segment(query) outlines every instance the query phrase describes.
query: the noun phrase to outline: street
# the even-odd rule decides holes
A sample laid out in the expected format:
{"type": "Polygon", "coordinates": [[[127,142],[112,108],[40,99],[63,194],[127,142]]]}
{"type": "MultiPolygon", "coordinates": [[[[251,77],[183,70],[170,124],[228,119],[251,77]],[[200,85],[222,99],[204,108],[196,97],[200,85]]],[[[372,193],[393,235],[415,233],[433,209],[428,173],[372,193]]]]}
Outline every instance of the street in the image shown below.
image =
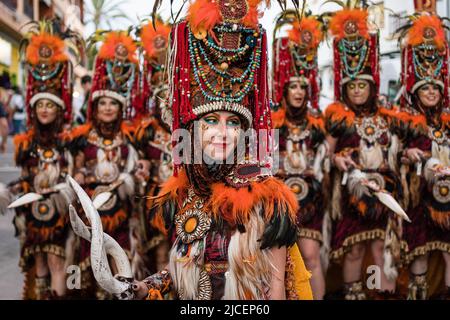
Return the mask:
{"type": "MultiPolygon", "coordinates": [[[[13,213],[10,213],[4,216],[0,214],[0,300],[11,299],[21,299],[22,293],[23,277],[18,266],[19,258],[19,241],[14,236],[14,229],[12,223],[13,213]]],[[[7,183],[18,178],[20,172],[19,169],[14,166],[12,137],[9,137],[7,151],[5,154],[0,154],[0,182],[7,183]]]]}

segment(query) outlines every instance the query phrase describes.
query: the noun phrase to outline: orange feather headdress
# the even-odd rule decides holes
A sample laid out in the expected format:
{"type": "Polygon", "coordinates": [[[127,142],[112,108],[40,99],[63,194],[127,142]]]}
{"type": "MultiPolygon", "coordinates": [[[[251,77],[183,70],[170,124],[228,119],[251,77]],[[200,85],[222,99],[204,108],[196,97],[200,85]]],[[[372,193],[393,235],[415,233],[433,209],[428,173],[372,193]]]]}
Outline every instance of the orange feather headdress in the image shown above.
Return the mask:
{"type": "Polygon", "coordinates": [[[340,11],[339,11],[332,17],[330,21],[329,28],[333,36],[338,40],[340,40],[348,36],[355,34],[367,39],[369,38],[369,31],[367,22],[368,16],[368,11],[363,9],[345,9],[340,11]]]}
{"type": "Polygon", "coordinates": [[[415,19],[411,27],[408,32],[407,39],[408,44],[412,46],[417,46],[421,44],[427,43],[431,43],[435,45],[438,50],[443,50],[445,46],[446,40],[445,32],[443,27],[442,22],[438,17],[434,15],[422,14],[419,18],[415,19]]]}
{"type": "Polygon", "coordinates": [[[402,72],[401,76],[404,92],[402,104],[411,104],[412,102],[410,98],[419,88],[428,83],[437,84],[441,89],[444,106],[448,105],[448,88],[449,82],[448,71],[449,57],[450,55],[445,33],[445,26],[443,21],[439,16],[425,12],[420,12],[409,16],[409,22],[403,27],[399,29],[400,37],[403,41],[401,50],[402,54],[402,72]]]}
{"type": "Polygon", "coordinates": [[[146,57],[153,59],[157,59],[160,53],[166,51],[168,44],[168,40],[171,28],[170,26],[166,24],[159,20],[155,20],[155,29],[151,22],[142,27],[141,36],[142,43],[146,53],[146,57]]]}
{"type": "Polygon", "coordinates": [[[84,43],[80,35],[67,28],[63,33],[59,31],[61,27],[56,20],[31,21],[26,25],[29,27],[21,42],[20,50],[21,54],[28,66],[26,101],[28,117],[30,123],[33,116],[32,109],[39,100],[44,99],[50,100],[64,111],[64,120],[70,123],[72,114],[71,110],[72,102],[73,75],[72,66],[67,48],[71,48],[72,58],[80,58],[83,51],[84,43]]]}
{"type": "Polygon", "coordinates": [[[105,60],[113,60],[119,56],[126,59],[131,62],[137,62],[136,55],[137,46],[132,38],[124,32],[116,31],[112,31],[107,34],[101,47],[99,53],[99,57],[105,60]]]}
{"type": "Polygon", "coordinates": [[[312,17],[303,17],[300,22],[294,22],[293,27],[288,34],[289,39],[293,42],[308,49],[317,49],[320,43],[323,39],[323,33],[321,29],[321,24],[316,18],[312,17]],[[308,38],[304,37],[308,35],[308,38]]]}
{"type": "Polygon", "coordinates": [[[102,97],[108,97],[116,100],[121,104],[123,116],[131,120],[135,116],[140,113],[144,107],[140,92],[140,75],[137,56],[137,45],[134,39],[125,31],[111,31],[106,33],[102,31],[98,31],[89,38],[89,47],[98,42],[102,42],[99,52],[96,58],[91,93],[88,108],[88,118],[92,119],[92,111],[93,103],[98,99],[102,97]]]}
{"type": "MultiPolygon", "coordinates": [[[[221,1],[217,0],[196,0],[191,3],[188,9],[187,22],[188,22],[193,33],[201,33],[210,32],[218,24],[223,22],[224,18],[221,9],[221,2],[224,2],[228,0],[221,1]]],[[[246,15],[239,21],[244,25],[248,27],[255,28],[258,26],[258,19],[262,16],[262,12],[258,8],[260,4],[263,0],[241,0],[246,2],[247,10],[246,15]]]]}
{"type": "Polygon", "coordinates": [[[329,28],[330,32],[334,37],[333,45],[334,55],[334,86],[335,100],[340,100],[344,85],[351,81],[358,79],[373,82],[378,92],[380,80],[379,67],[379,37],[378,32],[369,32],[368,15],[368,9],[362,4],[359,6],[352,6],[349,4],[341,10],[334,13],[329,22],[329,28]]]}
{"type": "Polygon", "coordinates": [[[64,62],[68,60],[68,57],[65,51],[65,44],[63,40],[57,36],[53,35],[44,32],[39,34],[35,34],[31,36],[30,42],[26,50],[26,61],[32,65],[36,65],[44,60],[49,64],[53,64],[59,62],[64,62]],[[43,56],[44,53],[47,56],[43,56]],[[45,49],[45,52],[42,50],[45,49]]]}
{"type": "Polygon", "coordinates": [[[317,57],[317,49],[324,36],[322,23],[320,17],[314,16],[308,12],[299,19],[299,14],[294,10],[286,10],[281,13],[277,19],[274,34],[283,27],[289,27],[288,36],[274,39],[273,76],[273,85],[272,89],[274,103],[272,112],[275,119],[283,118],[286,106],[285,100],[283,96],[284,90],[288,82],[293,81],[298,81],[307,88],[309,101],[313,108],[318,108],[319,92],[320,91],[318,78],[317,57]],[[279,107],[283,105],[281,109],[279,107]]]}

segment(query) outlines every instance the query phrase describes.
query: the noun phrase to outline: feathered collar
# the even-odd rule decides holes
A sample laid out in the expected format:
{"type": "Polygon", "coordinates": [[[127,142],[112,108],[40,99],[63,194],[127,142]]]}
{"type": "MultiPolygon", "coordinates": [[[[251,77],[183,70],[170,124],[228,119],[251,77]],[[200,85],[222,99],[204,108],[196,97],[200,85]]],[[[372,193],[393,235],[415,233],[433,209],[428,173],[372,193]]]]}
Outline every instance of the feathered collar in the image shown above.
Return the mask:
{"type": "MultiPolygon", "coordinates": [[[[93,124],[92,122],[88,122],[88,123],[76,127],[71,130],[64,133],[63,138],[66,141],[72,141],[79,138],[84,137],[88,138],[87,137],[89,133],[93,128],[93,124]]],[[[123,134],[131,141],[133,137],[133,133],[135,128],[133,124],[129,122],[125,121],[124,120],[121,124],[121,133],[123,134]]]]}
{"type": "MultiPolygon", "coordinates": [[[[320,111],[314,109],[308,108],[306,113],[306,117],[307,123],[306,129],[314,129],[319,130],[325,132],[325,127],[323,117],[320,111]]],[[[276,111],[271,113],[273,126],[275,128],[280,128],[285,125],[289,122],[286,116],[286,111],[285,107],[281,107],[280,109],[276,111]]]]}
{"type": "MultiPolygon", "coordinates": [[[[348,128],[354,123],[356,117],[357,117],[353,110],[352,110],[341,102],[334,102],[327,107],[325,111],[325,118],[330,121],[333,122],[345,123],[348,128]]],[[[382,107],[378,107],[377,112],[374,114],[384,116],[390,118],[393,114],[392,110],[382,107]]]]}
{"type": "MultiPolygon", "coordinates": [[[[296,213],[298,209],[298,203],[292,191],[282,182],[276,178],[272,177],[266,177],[263,179],[251,179],[247,184],[243,184],[241,188],[224,182],[215,183],[211,185],[212,194],[205,201],[205,206],[211,213],[213,217],[223,219],[232,226],[247,223],[255,209],[260,206],[262,217],[267,223],[276,214],[288,214],[291,221],[295,222],[296,213]]],[[[183,169],[178,172],[178,175],[170,178],[163,186],[155,202],[158,211],[153,221],[153,225],[167,235],[167,231],[163,216],[163,210],[164,206],[168,201],[172,201],[177,204],[178,208],[181,208],[183,202],[187,196],[190,185],[188,178],[183,169]]]]}

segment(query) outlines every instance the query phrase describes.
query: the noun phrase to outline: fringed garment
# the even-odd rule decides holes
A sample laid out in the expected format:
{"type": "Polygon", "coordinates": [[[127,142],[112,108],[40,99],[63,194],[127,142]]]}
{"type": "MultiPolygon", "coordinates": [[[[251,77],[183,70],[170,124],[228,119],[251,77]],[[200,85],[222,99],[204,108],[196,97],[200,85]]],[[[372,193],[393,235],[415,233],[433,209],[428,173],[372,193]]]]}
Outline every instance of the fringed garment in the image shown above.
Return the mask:
{"type": "Polygon", "coordinates": [[[158,118],[153,117],[140,121],[136,129],[133,143],[139,155],[139,158],[150,161],[150,173],[148,181],[143,185],[138,188],[141,198],[137,214],[139,215],[141,223],[139,227],[143,238],[143,251],[147,258],[147,267],[152,274],[158,271],[158,259],[162,259],[162,254],[167,255],[167,252],[163,252],[168,242],[165,236],[156,229],[151,227],[151,221],[154,215],[154,210],[152,210],[154,203],[154,198],[159,192],[162,184],[172,176],[173,170],[171,149],[171,134],[158,118]]]}
{"type": "Polygon", "coordinates": [[[19,179],[22,195],[32,192],[42,194],[43,199],[16,208],[16,216],[14,220],[16,232],[21,240],[21,252],[20,265],[24,273],[33,267],[35,253],[49,253],[64,258],[69,231],[68,222],[68,210],[67,203],[71,198],[71,192],[65,188],[60,191],[54,191],[44,194],[44,190],[65,182],[65,177],[70,171],[70,155],[58,139],[50,146],[40,146],[32,130],[14,137],[15,147],[15,156],[16,164],[22,168],[22,175],[19,179]]]}
{"type": "MultiPolygon", "coordinates": [[[[137,154],[131,144],[133,129],[131,124],[123,122],[120,131],[111,139],[102,137],[91,123],[76,127],[65,137],[74,158],[74,175],[81,173],[84,177],[84,189],[93,201],[99,193],[110,191],[112,195],[98,210],[104,231],[115,239],[131,258],[131,246],[129,220],[132,215],[132,206],[134,199],[135,185],[131,173],[135,168],[137,154]]],[[[90,266],[90,242],[81,239],[78,261],[82,272],[91,273],[90,266]]],[[[83,289],[92,285],[95,281],[82,281],[83,289]]],[[[89,275],[83,275],[87,279],[89,275]]],[[[81,217],[86,220],[86,216],[81,217]]]]}
{"type": "MultiPolygon", "coordinates": [[[[337,139],[335,154],[343,156],[349,154],[358,167],[349,171],[347,177],[336,169],[332,174],[332,198],[330,212],[333,222],[333,227],[331,245],[331,258],[337,262],[348,252],[353,245],[371,240],[384,240],[389,219],[394,217],[393,212],[380,202],[361,182],[363,178],[375,182],[378,186],[392,194],[399,202],[402,198],[402,187],[400,182],[398,170],[398,154],[400,150],[400,143],[392,116],[392,111],[380,107],[375,114],[364,116],[358,116],[352,110],[341,103],[337,102],[332,104],[326,109],[325,118],[327,130],[331,136],[337,139]]],[[[405,243],[400,242],[401,247],[405,248],[405,243]]]]}
{"type": "Polygon", "coordinates": [[[409,132],[406,142],[406,148],[418,148],[424,152],[426,160],[420,165],[411,165],[407,167],[407,179],[410,195],[409,200],[408,215],[413,222],[405,227],[405,237],[408,243],[409,252],[407,258],[408,262],[412,262],[417,257],[433,251],[439,251],[450,253],[450,178],[444,176],[438,177],[432,169],[450,166],[450,119],[448,111],[444,110],[439,118],[439,123],[431,125],[425,116],[409,108],[403,120],[409,132]]]}
{"type": "Polygon", "coordinates": [[[312,295],[309,283],[310,274],[306,270],[295,242],[296,238],[296,227],[295,222],[298,206],[295,196],[282,182],[272,177],[261,175],[258,167],[250,166],[236,167],[225,181],[211,184],[211,195],[206,197],[197,196],[183,169],[176,176],[170,179],[163,187],[156,203],[159,209],[152,224],[172,239],[169,268],[148,278],[146,282],[149,287],[149,298],[162,298],[170,292],[178,299],[268,299],[269,287],[272,271],[270,247],[285,246],[289,248],[286,269],[286,287],[287,297],[291,299],[311,299],[312,295]]]}
{"type": "Polygon", "coordinates": [[[312,239],[322,243],[323,239],[322,232],[322,228],[327,198],[328,191],[328,174],[324,173],[327,150],[324,143],[325,131],[323,118],[319,110],[311,109],[306,110],[304,119],[294,123],[288,120],[284,113],[284,108],[273,113],[273,117],[280,125],[279,130],[279,142],[280,166],[277,176],[281,179],[289,186],[296,196],[299,204],[299,208],[296,219],[299,237],[312,239]]]}

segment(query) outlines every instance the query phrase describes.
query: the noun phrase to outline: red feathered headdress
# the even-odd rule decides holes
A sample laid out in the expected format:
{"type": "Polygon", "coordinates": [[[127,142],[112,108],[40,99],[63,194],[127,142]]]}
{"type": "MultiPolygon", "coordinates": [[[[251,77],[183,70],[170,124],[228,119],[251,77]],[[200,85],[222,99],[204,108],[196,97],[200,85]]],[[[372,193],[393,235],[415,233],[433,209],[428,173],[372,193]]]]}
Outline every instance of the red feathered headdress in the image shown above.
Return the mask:
{"type": "Polygon", "coordinates": [[[39,99],[48,99],[64,110],[64,119],[67,124],[71,121],[73,80],[72,77],[72,66],[67,53],[67,49],[65,41],[59,36],[53,33],[52,21],[31,22],[31,28],[25,36],[22,42],[22,53],[28,66],[26,100],[28,119],[31,120],[32,109],[39,99]]]}
{"type": "MultiPolygon", "coordinates": [[[[308,89],[311,104],[313,108],[318,108],[319,92],[317,60],[317,50],[320,43],[323,39],[322,25],[315,16],[302,17],[300,21],[294,21],[289,24],[291,28],[288,32],[288,37],[283,38],[279,38],[274,41],[273,76],[273,99],[275,110],[279,107],[283,97],[283,89],[289,81],[295,80],[300,81],[306,85],[308,89]]],[[[281,24],[286,25],[281,18],[281,24]]],[[[296,19],[296,15],[292,16],[296,19]]]]}
{"type": "Polygon", "coordinates": [[[448,70],[449,56],[449,49],[445,34],[445,29],[442,21],[438,16],[425,12],[417,13],[409,17],[410,23],[406,25],[403,35],[402,52],[402,81],[406,98],[413,94],[423,85],[429,83],[437,84],[441,88],[445,107],[448,103],[449,68],[448,70]]]}
{"type": "Polygon", "coordinates": [[[370,81],[374,83],[378,91],[380,81],[379,66],[379,36],[378,32],[370,32],[368,22],[368,11],[364,8],[345,8],[333,14],[330,21],[329,28],[331,34],[334,38],[333,44],[334,54],[334,85],[335,99],[340,101],[343,86],[350,81],[360,79],[370,81]]]}
{"type": "Polygon", "coordinates": [[[144,106],[140,94],[140,89],[139,84],[140,74],[136,56],[137,52],[137,45],[130,35],[123,31],[115,31],[104,34],[96,34],[91,37],[91,43],[99,42],[103,42],[96,57],[93,80],[88,110],[88,117],[92,118],[92,105],[94,101],[102,97],[107,97],[115,99],[121,103],[123,109],[124,117],[130,119],[141,113],[144,106]]]}
{"type": "Polygon", "coordinates": [[[168,76],[170,80],[169,96],[168,100],[171,106],[173,120],[172,125],[173,130],[187,126],[191,121],[199,118],[205,114],[216,111],[228,111],[238,114],[247,122],[248,126],[253,128],[257,131],[271,128],[268,90],[267,43],[265,31],[257,25],[257,6],[261,0],[237,0],[233,2],[226,0],[217,1],[197,0],[190,6],[186,21],[176,24],[172,30],[170,41],[170,55],[168,63],[168,76]],[[230,10],[231,7],[237,10],[230,10]]]}

